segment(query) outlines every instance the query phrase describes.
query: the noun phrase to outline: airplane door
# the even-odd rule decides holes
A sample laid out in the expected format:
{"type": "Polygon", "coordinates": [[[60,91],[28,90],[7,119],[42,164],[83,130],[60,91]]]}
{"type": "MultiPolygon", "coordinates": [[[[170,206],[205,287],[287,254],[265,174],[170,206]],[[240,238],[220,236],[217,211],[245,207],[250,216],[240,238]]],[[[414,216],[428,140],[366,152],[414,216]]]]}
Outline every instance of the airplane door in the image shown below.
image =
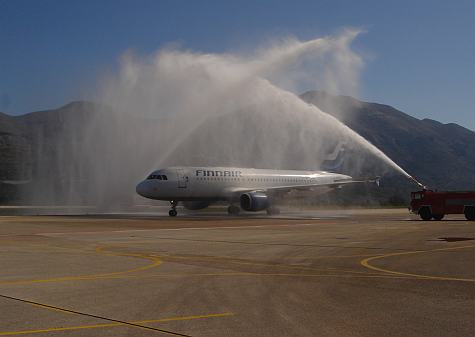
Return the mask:
{"type": "Polygon", "coordinates": [[[179,188],[186,188],[187,186],[188,178],[185,174],[185,173],[184,169],[177,169],[178,185],[179,188]]]}

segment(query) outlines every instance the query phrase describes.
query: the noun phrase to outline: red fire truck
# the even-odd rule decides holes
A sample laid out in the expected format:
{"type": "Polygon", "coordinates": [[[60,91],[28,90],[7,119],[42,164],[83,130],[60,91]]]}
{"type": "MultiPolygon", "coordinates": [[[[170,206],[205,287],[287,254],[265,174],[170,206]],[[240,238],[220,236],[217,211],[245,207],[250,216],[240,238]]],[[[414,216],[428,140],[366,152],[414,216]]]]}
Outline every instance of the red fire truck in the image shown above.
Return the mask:
{"type": "Polygon", "coordinates": [[[464,214],[467,220],[475,221],[475,191],[463,191],[441,192],[429,190],[423,190],[416,192],[412,192],[411,195],[410,211],[416,214],[419,214],[422,219],[427,221],[432,219],[437,220],[442,220],[446,214],[464,214]]]}

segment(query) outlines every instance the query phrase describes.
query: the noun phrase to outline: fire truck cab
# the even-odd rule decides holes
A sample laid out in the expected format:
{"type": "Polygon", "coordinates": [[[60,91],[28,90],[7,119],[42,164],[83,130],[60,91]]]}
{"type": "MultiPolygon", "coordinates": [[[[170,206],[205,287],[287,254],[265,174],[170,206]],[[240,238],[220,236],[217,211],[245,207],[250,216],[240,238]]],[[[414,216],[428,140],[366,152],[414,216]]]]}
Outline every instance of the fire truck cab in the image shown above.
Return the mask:
{"type": "Polygon", "coordinates": [[[413,213],[418,214],[422,219],[427,221],[432,219],[437,220],[442,220],[446,214],[464,214],[467,220],[475,221],[475,191],[449,191],[443,192],[428,190],[421,190],[423,191],[412,192],[411,195],[410,211],[413,213]]]}

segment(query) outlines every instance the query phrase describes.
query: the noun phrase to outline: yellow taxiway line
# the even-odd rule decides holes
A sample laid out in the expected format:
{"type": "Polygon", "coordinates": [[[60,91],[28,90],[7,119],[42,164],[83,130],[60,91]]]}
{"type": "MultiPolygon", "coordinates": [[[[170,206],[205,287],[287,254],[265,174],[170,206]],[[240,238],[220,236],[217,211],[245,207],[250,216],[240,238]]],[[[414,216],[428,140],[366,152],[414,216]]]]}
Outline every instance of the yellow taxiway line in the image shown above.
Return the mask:
{"type": "Polygon", "coordinates": [[[369,263],[376,260],[377,260],[395,256],[413,255],[418,254],[446,251],[465,249],[470,248],[474,248],[475,245],[468,245],[470,246],[465,246],[442,248],[430,250],[422,250],[402,252],[386,254],[371,257],[361,260],[360,263],[363,266],[369,269],[388,274],[396,275],[400,276],[413,277],[420,279],[451,281],[471,282],[475,282],[475,278],[463,278],[428,275],[422,274],[408,273],[396,271],[375,266],[369,263]]]}
{"type": "MultiPolygon", "coordinates": [[[[127,324],[116,322],[118,323],[110,323],[90,325],[86,325],[66,327],[57,327],[41,329],[16,331],[0,332],[0,336],[8,336],[28,334],[45,333],[57,332],[62,331],[67,331],[87,329],[93,329],[115,327],[120,327],[127,326],[127,324]]],[[[230,312],[223,313],[218,313],[202,315],[185,316],[181,316],[158,319],[148,320],[134,321],[129,323],[136,324],[164,323],[166,322],[179,321],[201,319],[223,317],[233,316],[235,314],[230,312]]]]}
{"type": "Polygon", "coordinates": [[[119,253],[107,251],[106,252],[104,247],[97,247],[95,252],[100,254],[112,256],[131,257],[146,259],[152,261],[152,263],[139,267],[127,270],[115,272],[95,274],[86,275],[70,276],[61,277],[45,279],[20,280],[4,281],[0,281],[0,285],[8,285],[12,284],[16,285],[21,284],[44,283],[53,282],[72,281],[77,280],[93,280],[107,278],[113,278],[127,274],[146,270],[157,267],[162,264],[162,260],[159,257],[142,254],[130,253],[119,253]]]}

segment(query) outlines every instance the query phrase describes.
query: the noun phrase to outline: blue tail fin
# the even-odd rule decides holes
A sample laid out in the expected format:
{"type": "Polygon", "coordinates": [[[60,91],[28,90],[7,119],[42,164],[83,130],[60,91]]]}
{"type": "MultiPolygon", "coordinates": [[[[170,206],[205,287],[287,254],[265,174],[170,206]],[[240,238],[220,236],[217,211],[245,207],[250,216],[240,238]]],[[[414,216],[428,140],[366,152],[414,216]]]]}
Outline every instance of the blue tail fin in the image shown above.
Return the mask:
{"type": "Polygon", "coordinates": [[[346,143],[344,142],[339,142],[332,153],[330,153],[322,164],[321,167],[322,170],[330,171],[334,171],[337,170],[343,165],[344,161],[345,147],[346,143]]]}

